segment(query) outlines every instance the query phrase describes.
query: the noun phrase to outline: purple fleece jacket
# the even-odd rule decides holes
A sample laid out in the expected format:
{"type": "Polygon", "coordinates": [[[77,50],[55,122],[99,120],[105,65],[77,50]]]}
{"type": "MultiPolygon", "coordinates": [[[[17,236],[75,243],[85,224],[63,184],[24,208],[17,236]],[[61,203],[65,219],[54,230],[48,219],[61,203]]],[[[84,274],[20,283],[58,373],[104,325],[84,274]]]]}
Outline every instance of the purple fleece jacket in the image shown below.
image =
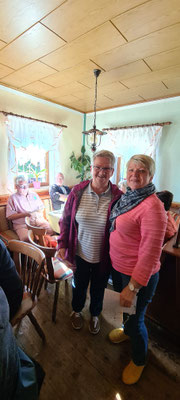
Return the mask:
{"type": "MultiPolygon", "coordinates": [[[[63,215],[59,222],[60,226],[60,235],[58,239],[58,249],[63,248],[67,249],[66,255],[66,259],[75,265],[75,258],[77,243],[77,224],[75,220],[75,216],[80,202],[81,197],[85,188],[86,188],[90,181],[84,181],[77,185],[75,185],[68,197],[65,207],[63,215]]],[[[108,208],[107,221],[104,234],[103,243],[101,254],[101,267],[102,273],[109,273],[111,264],[109,254],[109,230],[110,226],[109,222],[109,218],[112,206],[121,196],[124,193],[118,189],[118,187],[110,182],[111,189],[112,195],[112,199],[110,203],[108,208]]]]}

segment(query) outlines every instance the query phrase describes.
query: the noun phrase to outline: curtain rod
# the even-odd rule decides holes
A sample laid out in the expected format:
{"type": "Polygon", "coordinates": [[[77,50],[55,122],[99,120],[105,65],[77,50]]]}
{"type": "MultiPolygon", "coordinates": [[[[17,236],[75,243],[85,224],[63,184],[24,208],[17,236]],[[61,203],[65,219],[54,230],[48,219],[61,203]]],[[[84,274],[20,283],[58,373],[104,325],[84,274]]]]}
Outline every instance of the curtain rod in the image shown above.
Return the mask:
{"type": "Polygon", "coordinates": [[[28,117],[21,115],[15,114],[11,112],[0,111],[0,112],[4,114],[5,116],[10,115],[26,119],[28,119],[36,121],[45,123],[50,124],[56,126],[58,126],[66,128],[68,127],[65,125],[60,124],[51,122],[38,119],[30,117],[28,117]]]}
{"type": "Polygon", "coordinates": [[[173,123],[169,121],[167,122],[157,123],[151,124],[139,125],[127,126],[119,127],[105,128],[101,129],[104,131],[115,130],[126,129],[137,128],[141,127],[156,126],[160,126],[169,125],[173,123]]]}

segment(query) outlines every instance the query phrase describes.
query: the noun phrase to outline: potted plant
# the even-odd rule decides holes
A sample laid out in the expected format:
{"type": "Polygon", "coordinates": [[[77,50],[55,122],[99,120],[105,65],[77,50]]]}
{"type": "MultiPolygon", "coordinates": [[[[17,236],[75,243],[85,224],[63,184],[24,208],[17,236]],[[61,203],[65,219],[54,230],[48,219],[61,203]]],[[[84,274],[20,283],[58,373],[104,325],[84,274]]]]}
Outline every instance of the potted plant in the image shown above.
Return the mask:
{"type": "Polygon", "coordinates": [[[35,182],[34,180],[33,183],[34,188],[39,189],[40,187],[41,182],[39,181],[38,180],[39,176],[44,172],[47,170],[45,169],[43,169],[38,171],[38,169],[33,169],[31,166],[31,171],[35,178],[35,182]]]}
{"type": "Polygon", "coordinates": [[[73,151],[70,157],[71,164],[71,168],[72,168],[79,173],[76,177],[78,179],[80,178],[81,181],[85,180],[90,178],[90,171],[91,161],[90,157],[86,154],[85,153],[85,146],[82,146],[81,149],[81,155],[78,157],[76,157],[73,151]]]}

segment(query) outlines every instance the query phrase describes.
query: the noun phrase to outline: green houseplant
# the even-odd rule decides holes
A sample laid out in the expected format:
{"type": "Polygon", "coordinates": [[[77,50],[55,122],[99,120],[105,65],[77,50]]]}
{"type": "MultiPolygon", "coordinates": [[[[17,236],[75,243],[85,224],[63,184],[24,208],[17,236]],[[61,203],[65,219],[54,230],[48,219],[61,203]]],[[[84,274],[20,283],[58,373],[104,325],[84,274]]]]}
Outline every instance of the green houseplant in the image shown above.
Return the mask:
{"type": "Polygon", "coordinates": [[[80,178],[81,182],[82,181],[90,178],[90,171],[91,161],[90,157],[86,154],[85,146],[82,146],[81,149],[81,155],[78,157],[75,156],[74,151],[72,153],[70,157],[71,164],[71,168],[72,168],[79,173],[76,177],[78,179],[80,178]]]}
{"type": "Polygon", "coordinates": [[[39,176],[44,172],[46,171],[46,169],[38,170],[37,168],[35,169],[31,167],[31,172],[33,176],[34,176],[36,180],[34,182],[33,180],[33,185],[36,189],[40,188],[40,181],[38,181],[39,176]]]}

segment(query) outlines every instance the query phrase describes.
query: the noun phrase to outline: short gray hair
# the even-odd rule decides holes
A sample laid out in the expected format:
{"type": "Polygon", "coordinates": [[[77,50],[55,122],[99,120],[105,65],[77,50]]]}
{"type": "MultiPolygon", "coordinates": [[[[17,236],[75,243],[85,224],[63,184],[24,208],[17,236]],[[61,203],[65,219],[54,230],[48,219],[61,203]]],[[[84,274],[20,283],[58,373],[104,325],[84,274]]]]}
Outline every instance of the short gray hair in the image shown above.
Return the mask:
{"type": "Polygon", "coordinates": [[[132,156],[127,163],[127,169],[131,161],[140,162],[147,168],[151,177],[153,177],[155,172],[155,163],[153,159],[150,156],[142,154],[137,154],[132,156]]]}
{"type": "Polygon", "coordinates": [[[20,181],[24,181],[27,182],[27,180],[25,176],[23,175],[17,175],[19,176],[15,177],[14,183],[16,184],[14,185],[18,185],[20,181]]]}
{"type": "Polygon", "coordinates": [[[115,157],[113,153],[107,150],[102,150],[100,151],[99,151],[93,154],[93,156],[92,161],[94,162],[97,156],[98,157],[105,157],[109,159],[111,163],[111,166],[114,167],[115,161],[115,157]]]}

